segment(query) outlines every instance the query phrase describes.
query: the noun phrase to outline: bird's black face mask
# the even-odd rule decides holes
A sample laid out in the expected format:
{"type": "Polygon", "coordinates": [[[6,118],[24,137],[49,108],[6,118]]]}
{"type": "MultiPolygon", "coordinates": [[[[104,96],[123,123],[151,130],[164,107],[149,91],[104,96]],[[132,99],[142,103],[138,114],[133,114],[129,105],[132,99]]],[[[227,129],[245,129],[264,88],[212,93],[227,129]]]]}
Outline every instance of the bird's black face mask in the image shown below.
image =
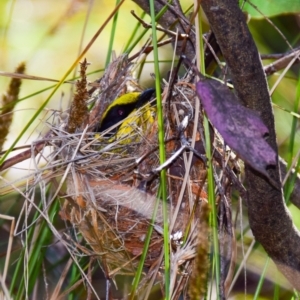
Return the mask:
{"type": "MultiPolygon", "coordinates": [[[[129,116],[132,111],[141,107],[151,100],[155,93],[155,89],[151,88],[146,90],[139,94],[137,98],[130,102],[126,102],[126,98],[122,102],[122,97],[117,99],[109,106],[107,111],[104,113],[104,117],[100,124],[96,130],[98,132],[102,132],[123,120],[129,116]]],[[[108,137],[116,133],[119,127],[116,127],[107,134],[108,137]]]]}

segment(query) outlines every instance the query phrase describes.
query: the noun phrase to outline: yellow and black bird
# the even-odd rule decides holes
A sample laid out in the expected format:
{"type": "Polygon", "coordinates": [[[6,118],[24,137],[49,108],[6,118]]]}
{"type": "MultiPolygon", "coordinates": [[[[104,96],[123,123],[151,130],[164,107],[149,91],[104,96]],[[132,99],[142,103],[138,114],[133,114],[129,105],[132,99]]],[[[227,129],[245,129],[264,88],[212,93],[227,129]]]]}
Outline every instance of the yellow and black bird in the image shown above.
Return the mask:
{"type": "Polygon", "coordinates": [[[131,92],[123,95],[112,102],[104,112],[99,125],[96,131],[99,132],[109,131],[103,136],[108,137],[112,137],[112,136],[116,139],[120,139],[131,134],[139,128],[143,133],[146,126],[154,122],[154,118],[155,110],[154,106],[150,102],[155,96],[155,89],[151,88],[141,92],[131,92]],[[110,130],[108,129],[114,127],[110,130]]]}

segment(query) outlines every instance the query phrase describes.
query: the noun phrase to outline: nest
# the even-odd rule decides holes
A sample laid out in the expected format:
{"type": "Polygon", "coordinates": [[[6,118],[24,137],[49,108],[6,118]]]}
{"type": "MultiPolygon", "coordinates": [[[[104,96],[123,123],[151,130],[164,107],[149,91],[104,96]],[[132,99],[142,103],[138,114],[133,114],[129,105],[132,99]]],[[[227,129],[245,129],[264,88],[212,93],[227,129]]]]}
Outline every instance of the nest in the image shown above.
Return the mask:
{"type": "MultiPolygon", "coordinates": [[[[100,258],[101,266],[109,279],[117,274],[134,274],[140,261],[143,251],[147,252],[143,267],[155,268],[162,271],[164,267],[163,256],[163,231],[164,223],[162,201],[159,196],[160,177],[159,173],[160,167],[157,138],[158,126],[157,121],[142,132],[138,127],[130,138],[132,142],[110,141],[92,132],[104,110],[111,101],[126,92],[140,89],[132,74],[132,65],[128,61],[126,56],[122,56],[112,63],[100,80],[95,83],[86,100],[96,102],[93,110],[84,118],[85,123],[71,135],[62,130],[69,127],[65,124],[54,131],[62,137],[56,152],[62,161],[68,165],[67,186],[67,196],[60,213],[62,218],[69,221],[81,234],[93,251],[94,255],[100,258]],[[149,247],[145,250],[145,241],[151,225],[153,227],[149,247]]],[[[169,162],[166,166],[168,187],[167,213],[170,232],[171,270],[173,275],[172,282],[173,288],[180,286],[178,280],[189,276],[179,276],[178,270],[191,273],[191,262],[195,257],[199,242],[199,231],[205,222],[201,221],[201,209],[206,202],[205,182],[206,176],[205,165],[201,159],[194,156],[189,168],[187,161],[190,154],[184,151],[178,156],[174,155],[182,145],[178,131],[181,121],[188,115],[189,121],[183,135],[187,142],[193,137],[194,123],[192,119],[196,99],[194,87],[189,78],[184,78],[173,86],[171,101],[164,104],[165,146],[169,162]],[[186,236],[186,250],[184,253],[182,246],[184,236],[186,236]]],[[[203,151],[201,136],[198,131],[194,134],[195,148],[199,152],[203,151]]],[[[163,96],[168,92],[166,86],[163,96]]],[[[198,118],[202,118],[199,112],[198,118]]]]}

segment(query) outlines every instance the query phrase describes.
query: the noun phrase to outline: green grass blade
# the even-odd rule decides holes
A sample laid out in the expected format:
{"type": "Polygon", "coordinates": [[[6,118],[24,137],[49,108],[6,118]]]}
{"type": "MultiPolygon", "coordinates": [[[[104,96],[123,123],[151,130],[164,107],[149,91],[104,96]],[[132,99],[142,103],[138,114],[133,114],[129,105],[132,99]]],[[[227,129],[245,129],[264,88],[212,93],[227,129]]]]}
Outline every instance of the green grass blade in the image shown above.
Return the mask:
{"type": "MultiPolygon", "coordinates": [[[[116,11],[116,12],[113,18],[110,39],[108,47],[108,49],[105,63],[105,67],[107,67],[110,62],[111,58],[112,50],[113,52],[113,47],[115,39],[115,35],[116,31],[118,18],[119,12],[120,11],[116,11]]],[[[120,2],[120,0],[116,0],[116,5],[117,7],[120,2]]]]}
{"type": "MultiPolygon", "coordinates": [[[[159,150],[160,162],[161,164],[165,162],[166,158],[164,139],[164,126],[163,111],[161,95],[159,62],[159,57],[158,52],[156,27],[154,5],[154,1],[152,0],[150,2],[150,9],[152,24],[152,29],[153,51],[154,56],[155,82],[157,101],[157,107],[158,129],[159,150]]],[[[163,204],[163,208],[164,226],[163,230],[164,232],[164,249],[165,277],[165,298],[170,300],[170,268],[169,245],[169,229],[167,207],[167,187],[166,170],[162,170],[160,174],[160,185],[163,204]]]]}
{"type": "Polygon", "coordinates": [[[253,300],[257,300],[260,298],[258,298],[264,282],[265,276],[268,266],[270,259],[271,258],[267,257],[263,270],[258,283],[255,293],[253,300]]]}
{"type": "MultiPolygon", "coordinates": [[[[219,295],[220,279],[220,262],[219,249],[218,226],[218,217],[216,205],[215,190],[213,169],[212,154],[211,144],[210,137],[209,122],[206,116],[204,118],[204,127],[205,139],[206,155],[208,163],[207,177],[208,183],[208,201],[210,205],[211,209],[210,216],[210,226],[212,231],[213,253],[212,259],[213,263],[212,262],[214,276],[216,281],[217,299],[221,296],[219,295]]],[[[198,36],[197,38],[199,47],[199,53],[197,53],[197,58],[200,65],[200,70],[203,75],[205,75],[204,53],[203,38],[202,40],[203,32],[202,25],[200,17],[200,10],[198,13],[198,24],[197,28],[198,36]]]]}
{"type": "MultiPolygon", "coordinates": [[[[137,22],[137,23],[134,29],[133,30],[133,31],[126,44],[124,50],[124,52],[129,53],[131,52],[127,50],[129,49],[132,42],[138,31],[141,27],[142,26],[140,22],[137,22]]],[[[144,18],[146,14],[144,11],[143,11],[140,17],[141,19],[145,19],[144,18]]]]}
{"type": "Polygon", "coordinates": [[[138,289],[144,266],[144,264],[148,251],[151,239],[151,238],[155,223],[157,211],[158,210],[159,202],[161,198],[161,192],[159,187],[159,189],[157,197],[157,199],[153,212],[152,220],[152,224],[150,224],[145,240],[143,251],[142,255],[141,255],[138,267],[136,273],[135,271],[135,276],[132,285],[132,287],[130,295],[130,299],[134,299],[137,289],[138,289]]]}
{"type": "MultiPolygon", "coordinates": [[[[293,117],[291,129],[289,145],[288,152],[288,156],[287,163],[288,161],[287,170],[291,167],[294,155],[295,141],[297,130],[298,118],[294,116],[293,117]]],[[[295,183],[300,165],[300,157],[297,164],[295,173],[288,179],[284,187],[284,195],[286,203],[288,204],[292,192],[294,188],[295,183]]],[[[299,109],[300,95],[300,73],[299,73],[297,86],[296,97],[294,104],[294,112],[297,113],[299,109]]]]}

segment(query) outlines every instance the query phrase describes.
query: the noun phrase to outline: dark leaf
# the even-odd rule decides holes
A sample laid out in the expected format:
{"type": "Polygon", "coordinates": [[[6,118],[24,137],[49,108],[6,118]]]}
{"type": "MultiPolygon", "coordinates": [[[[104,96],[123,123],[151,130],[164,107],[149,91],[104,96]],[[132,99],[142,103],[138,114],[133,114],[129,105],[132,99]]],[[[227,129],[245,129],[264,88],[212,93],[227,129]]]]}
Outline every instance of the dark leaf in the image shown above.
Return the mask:
{"type": "Polygon", "coordinates": [[[263,174],[269,177],[265,167],[276,164],[276,153],[266,141],[265,138],[268,134],[268,129],[257,114],[253,111],[239,104],[234,94],[223,84],[215,80],[206,80],[197,82],[197,94],[210,121],[222,136],[224,140],[240,157],[243,160],[253,168],[263,174]]]}

